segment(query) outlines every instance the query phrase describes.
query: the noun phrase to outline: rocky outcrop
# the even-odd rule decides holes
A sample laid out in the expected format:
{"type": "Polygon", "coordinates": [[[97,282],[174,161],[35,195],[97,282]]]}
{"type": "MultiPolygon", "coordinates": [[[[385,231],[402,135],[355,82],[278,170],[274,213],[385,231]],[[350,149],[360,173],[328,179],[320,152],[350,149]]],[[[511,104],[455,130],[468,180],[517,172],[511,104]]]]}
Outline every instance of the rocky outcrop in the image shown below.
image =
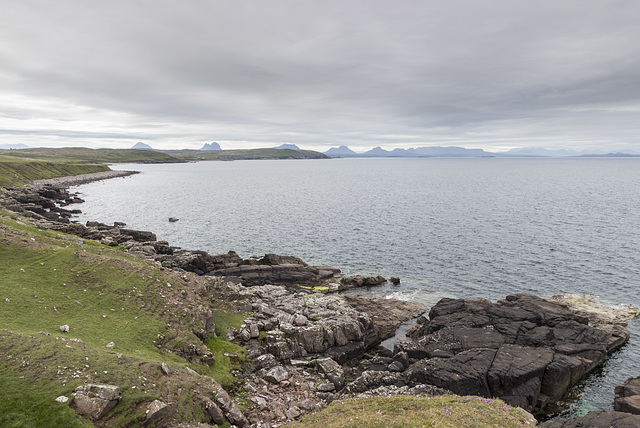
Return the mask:
{"type": "Polygon", "coordinates": [[[339,297],[320,294],[311,294],[302,292],[292,293],[282,286],[268,285],[260,287],[247,287],[236,285],[235,289],[239,298],[243,298],[251,302],[254,315],[246,320],[244,327],[235,335],[244,342],[257,338],[260,332],[264,332],[265,351],[282,360],[322,354],[342,363],[359,357],[372,347],[380,343],[380,335],[377,327],[369,316],[354,309],[339,297]]]}
{"type": "Polygon", "coordinates": [[[72,395],[73,399],[71,406],[75,409],[78,414],[89,417],[94,420],[99,420],[118,404],[120,400],[120,387],[112,385],[102,385],[88,384],[77,387],[72,395]]]}
{"type": "Polygon", "coordinates": [[[236,280],[247,286],[254,286],[268,284],[320,285],[324,280],[332,278],[341,271],[332,267],[320,266],[310,266],[300,259],[292,256],[284,256],[273,254],[267,254],[259,259],[254,258],[240,261],[234,265],[228,265],[211,269],[207,274],[224,277],[229,280],[236,280]]]}
{"type": "Polygon", "coordinates": [[[627,413],[612,411],[593,411],[584,416],[570,419],[558,418],[539,424],[538,427],[543,428],[600,428],[604,427],[615,428],[635,428],[640,427],[640,416],[627,413]]]}
{"type": "Polygon", "coordinates": [[[640,376],[628,379],[622,384],[615,388],[615,393],[614,408],[616,411],[630,413],[640,415],[640,376]]]}
{"type": "MultiPolygon", "coordinates": [[[[495,303],[482,299],[443,299],[431,309],[428,320],[417,324],[407,334],[409,340],[397,342],[393,354],[406,356],[411,364],[399,380],[409,385],[429,384],[463,395],[478,395],[486,397],[499,397],[512,405],[536,411],[557,400],[585,374],[603,362],[607,354],[627,341],[630,333],[622,326],[590,327],[586,318],[576,315],[566,304],[526,294],[517,294],[495,303]]],[[[379,370],[390,370],[387,361],[372,367],[379,370]]],[[[361,364],[362,369],[371,370],[371,366],[361,364]]],[[[399,373],[400,366],[396,364],[395,369],[399,373]]]]}

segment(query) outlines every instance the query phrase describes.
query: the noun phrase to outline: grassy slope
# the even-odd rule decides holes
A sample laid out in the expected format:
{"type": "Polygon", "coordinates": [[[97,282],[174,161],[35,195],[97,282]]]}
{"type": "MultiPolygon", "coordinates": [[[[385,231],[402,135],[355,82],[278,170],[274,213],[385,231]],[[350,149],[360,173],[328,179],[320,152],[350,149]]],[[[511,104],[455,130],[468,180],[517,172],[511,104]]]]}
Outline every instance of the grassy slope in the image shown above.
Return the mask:
{"type": "MultiPolygon", "coordinates": [[[[178,296],[188,283],[181,284],[153,263],[128,256],[119,250],[51,231],[42,231],[10,218],[11,213],[0,213],[0,255],[0,388],[4,397],[0,402],[0,426],[81,426],[86,423],[78,419],[67,404],[57,403],[54,399],[62,394],[68,396],[76,386],[85,382],[115,384],[121,387],[123,400],[108,416],[111,426],[135,425],[144,419],[144,411],[137,404],[172,397],[179,403],[178,417],[187,421],[203,420],[202,411],[189,395],[176,393],[177,388],[191,392],[195,380],[177,376],[161,376],[158,363],[165,362],[183,371],[188,364],[183,358],[156,348],[160,334],[175,344],[195,342],[185,309],[181,307],[169,307],[169,303],[160,297],[174,293],[178,296]],[[65,324],[70,326],[69,333],[62,333],[58,327],[65,324]],[[115,349],[105,347],[108,342],[115,342],[115,349]],[[166,287],[172,281],[174,288],[166,287]]],[[[224,340],[224,328],[218,330],[221,337],[212,342],[216,362],[214,366],[189,366],[229,386],[235,381],[229,373],[231,362],[221,354],[226,350],[242,354],[242,349],[224,340]]],[[[243,316],[220,309],[216,311],[214,319],[221,327],[241,324],[243,316]]]]}
{"type": "Polygon", "coordinates": [[[45,160],[50,162],[67,163],[150,163],[179,162],[179,160],[168,154],[154,151],[125,149],[101,149],[79,148],[35,148],[31,149],[7,150],[0,150],[0,155],[6,157],[18,158],[34,160],[45,160]]]}
{"type": "Polygon", "coordinates": [[[53,178],[64,176],[98,172],[110,170],[107,165],[89,165],[65,164],[40,161],[27,161],[23,159],[14,159],[0,156],[0,188],[22,185],[33,180],[53,178]]]}
{"type": "Polygon", "coordinates": [[[470,427],[481,428],[497,427],[510,428],[533,426],[527,423],[527,417],[521,409],[511,407],[497,399],[484,399],[477,397],[463,397],[451,395],[423,398],[408,396],[393,396],[389,398],[381,397],[335,401],[326,409],[318,413],[306,416],[299,422],[288,425],[293,428],[322,428],[326,427],[347,428],[415,428],[419,427],[452,428],[470,427]]]}

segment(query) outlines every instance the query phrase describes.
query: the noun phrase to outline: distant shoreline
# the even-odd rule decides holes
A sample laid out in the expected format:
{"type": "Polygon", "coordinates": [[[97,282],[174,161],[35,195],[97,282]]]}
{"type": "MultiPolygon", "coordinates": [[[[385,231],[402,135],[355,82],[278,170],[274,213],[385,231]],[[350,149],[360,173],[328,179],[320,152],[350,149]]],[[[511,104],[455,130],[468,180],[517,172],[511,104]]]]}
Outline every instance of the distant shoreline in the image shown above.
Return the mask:
{"type": "Polygon", "coordinates": [[[139,173],[139,171],[128,171],[110,170],[99,172],[86,174],[66,176],[48,179],[36,180],[31,183],[34,185],[50,185],[62,187],[68,187],[108,179],[129,176],[139,173]]]}

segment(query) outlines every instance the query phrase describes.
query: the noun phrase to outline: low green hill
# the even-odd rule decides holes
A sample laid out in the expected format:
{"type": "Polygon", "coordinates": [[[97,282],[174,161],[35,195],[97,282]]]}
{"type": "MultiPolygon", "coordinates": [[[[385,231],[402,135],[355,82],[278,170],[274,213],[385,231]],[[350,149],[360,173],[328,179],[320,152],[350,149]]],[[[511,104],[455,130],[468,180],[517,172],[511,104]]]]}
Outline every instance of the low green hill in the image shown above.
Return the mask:
{"type": "Polygon", "coordinates": [[[3,156],[0,156],[0,188],[17,186],[22,185],[34,180],[46,179],[72,175],[91,173],[105,171],[109,170],[108,166],[103,164],[77,164],[59,163],[40,161],[31,161],[23,159],[3,156]]]}
{"type": "Polygon", "coordinates": [[[190,161],[207,160],[221,160],[225,161],[238,160],[296,159],[326,159],[330,158],[321,153],[309,150],[277,149],[265,148],[263,149],[248,149],[230,150],[208,151],[197,151],[193,150],[185,151],[167,151],[173,156],[177,158],[190,161]]]}
{"type": "Polygon", "coordinates": [[[96,149],[77,147],[70,147],[66,148],[36,148],[12,150],[0,150],[0,155],[10,157],[34,160],[45,160],[50,162],[67,163],[162,163],[179,162],[181,161],[168,154],[156,151],[125,149],[96,149]]]}

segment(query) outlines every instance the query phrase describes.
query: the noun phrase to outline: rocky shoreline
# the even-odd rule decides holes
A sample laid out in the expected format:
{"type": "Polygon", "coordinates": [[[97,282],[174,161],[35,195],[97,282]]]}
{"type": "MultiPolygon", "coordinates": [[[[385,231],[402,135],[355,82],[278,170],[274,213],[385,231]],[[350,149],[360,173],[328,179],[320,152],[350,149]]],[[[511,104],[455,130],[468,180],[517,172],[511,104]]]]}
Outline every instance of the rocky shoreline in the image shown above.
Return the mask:
{"type": "MultiPolygon", "coordinates": [[[[0,205],[31,219],[41,228],[57,230],[112,246],[122,246],[127,252],[151,259],[168,270],[220,277],[215,295],[250,315],[239,330],[230,332],[230,338],[246,347],[248,359],[237,374],[244,379],[244,392],[252,405],[242,413],[226,399],[205,405],[213,423],[228,421],[238,426],[275,427],[325,407],[333,400],[359,396],[384,396],[392,394],[435,395],[446,393],[495,397],[534,413],[544,412],[545,407],[556,402],[585,375],[601,364],[607,356],[629,340],[629,332],[623,325],[624,319],[585,314],[561,299],[548,299],[526,294],[516,294],[494,303],[484,299],[443,299],[430,310],[427,318],[421,305],[390,299],[377,299],[367,296],[341,296],[325,293],[381,283],[385,278],[340,278],[340,269],[324,266],[310,266],[296,257],[268,254],[260,258],[243,259],[234,252],[216,255],[173,247],[150,232],[127,229],[121,222],[110,225],[93,222],[82,225],[69,220],[76,211],[64,207],[82,201],[65,187],[96,180],[132,174],[124,171],[109,171],[104,173],[42,181],[0,194],[0,205]],[[392,336],[402,323],[417,318],[419,322],[407,332],[407,339],[396,343],[392,351],[379,346],[382,341],[392,336]]],[[[598,423],[608,419],[613,426],[640,426],[640,417],[618,412],[599,412],[591,417],[598,423]],[[637,425],[617,425],[618,421],[637,425]]],[[[639,394],[634,385],[620,387],[620,409],[628,413],[639,394]]],[[[601,426],[573,419],[566,421],[556,420],[543,423],[544,427],[601,426]]],[[[205,339],[210,332],[204,319],[205,328],[199,336],[205,339]]]]}

